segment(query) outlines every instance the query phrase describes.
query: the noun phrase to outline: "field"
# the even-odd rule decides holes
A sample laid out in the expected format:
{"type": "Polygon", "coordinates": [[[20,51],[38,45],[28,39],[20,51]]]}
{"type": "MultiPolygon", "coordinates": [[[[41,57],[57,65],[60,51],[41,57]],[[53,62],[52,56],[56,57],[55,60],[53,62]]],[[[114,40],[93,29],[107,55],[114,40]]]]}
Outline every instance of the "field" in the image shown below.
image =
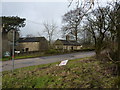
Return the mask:
{"type": "Polygon", "coordinates": [[[105,62],[94,59],[96,58],[90,57],[92,58],[86,58],[73,60],[69,60],[66,66],[58,66],[58,65],[60,62],[49,64],[34,66],[27,67],[19,69],[14,70],[14,73],[10,72],[12,71],[7,71],[3,72],[3,88],[116,88],[119,86],[115,83],[118,83],[118,77],[113,73],[111,68],[114,67],[114,63],[113,65],[109,60],[109,62],[105,62]]]}

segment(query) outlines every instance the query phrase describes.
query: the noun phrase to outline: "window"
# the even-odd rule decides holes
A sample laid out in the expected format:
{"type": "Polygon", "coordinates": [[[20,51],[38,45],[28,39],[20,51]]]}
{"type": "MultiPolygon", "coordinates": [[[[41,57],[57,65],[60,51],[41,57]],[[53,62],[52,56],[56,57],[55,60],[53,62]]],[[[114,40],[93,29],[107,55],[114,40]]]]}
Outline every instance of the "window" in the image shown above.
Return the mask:
{"type": "Polygon", "coordinates": [[[22,49],[22,52],[24,52],[24,49],[22,49]]]}
{"type": "Polygon", "coordinates": [[[73,47],[71,47],[71,50],[73,50],[73,47]]]}
{"type": "Polygon", "coordinates": [[[28,52],[29,48],[26,48],[26,52],[28,52]]]}

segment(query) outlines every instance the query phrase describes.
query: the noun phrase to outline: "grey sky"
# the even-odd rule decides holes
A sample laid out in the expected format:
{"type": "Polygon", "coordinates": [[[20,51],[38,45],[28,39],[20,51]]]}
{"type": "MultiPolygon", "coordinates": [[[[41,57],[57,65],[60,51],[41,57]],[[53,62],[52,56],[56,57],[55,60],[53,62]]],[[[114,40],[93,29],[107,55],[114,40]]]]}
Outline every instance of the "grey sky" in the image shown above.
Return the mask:
{"type": "MultiPolygon", "coordinates": [[[[21,28],[21,33],[24,37],[25,36],[28,34],[32,34],[36,36],[38,36],[38,31],[42,36],[46,36],[45,35],[43,32],[43,22],[51,22],[53,21],[59,26],[58,31],[60,31],[62,16],[66,12],[71,9],[66,6],[68,6],[68,2],[2,2],[2,15],[7,16],[18,16],[22,18],[26,18],[26,26],[23,28],[21,28]]],[[[56,34],[55,39],[56,39],[61,36],[59,35],[58,37],[56,34]]],[[[103,4],[105,2],[104,0],[103,4]]],[[[109,1],[111,0],[106,0],[109,1]]],[[[4,1],[6,0],[2,0],[4,1]]],[[[71,8],[73,8],[72,6],[71,8]]]]}
{"type": "Polygon", "coordinates": [[[9,16],[18,16],[24,18],[26,18],[26,26],[22,29],[21,30],[22,35],[24,36],[28,34],[39,35],[37,34],[38,32],[42,35],[44,35],[43,32],[43,22],[52,22],[52,21],[56,22],[56,24],[60,27],[57,29],[60,29],[62,16],[61,18],[61,16],[66,12],[68,8],[67,7],[68,3],[58,2],[19,2],[21,3],[15,2],[4,2],[6,3],[2,3],[2,15],[9,16]]]}

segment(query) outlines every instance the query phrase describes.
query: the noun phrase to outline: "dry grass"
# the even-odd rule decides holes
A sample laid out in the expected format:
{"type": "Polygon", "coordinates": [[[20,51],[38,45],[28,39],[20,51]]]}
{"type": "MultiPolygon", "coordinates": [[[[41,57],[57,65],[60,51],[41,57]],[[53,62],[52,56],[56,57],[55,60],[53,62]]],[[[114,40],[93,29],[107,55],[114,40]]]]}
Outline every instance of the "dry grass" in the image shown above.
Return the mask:
{"type": "Polygon", "coordinates": [[[114,73],[110,71],[111,69],[112,68],[107,68],[113,64],[110,62],[102,63],[94,58],[85,58],[83,59],[70,60],[66,66],[55,66],[60,62],[56,63],[43,65],[35,66],[28,67],[15,70],[14,74],[13,74],[10,72],[3,72],[3,88],[114,88],[112,87],[116,88],[115,83],[116,76],[111,73],[114,73]]]}

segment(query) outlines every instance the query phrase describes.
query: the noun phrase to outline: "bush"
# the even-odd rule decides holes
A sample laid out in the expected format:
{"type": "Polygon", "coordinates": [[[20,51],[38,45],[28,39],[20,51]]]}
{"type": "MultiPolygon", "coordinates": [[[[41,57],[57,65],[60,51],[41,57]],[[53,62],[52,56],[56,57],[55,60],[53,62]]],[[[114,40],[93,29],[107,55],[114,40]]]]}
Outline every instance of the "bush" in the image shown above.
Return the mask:
{"type": "Polygon", "coordinates": [[[46,51],[46,54],[58,54],[60,52],[54,49],[48,49],[50,50],[46,51]]]}
{"type": "Polygon", "coordinates": [[[115,87],[116,87],[120,88],[120,76],[118,76],[115,80],[115,87]]]}
{"type": "Polygon", "coordinates": [[[81,51],[94,51],[96,49],[92,48],[83,48],[79,50],[73,50],[78,52],[81,51]]]}

